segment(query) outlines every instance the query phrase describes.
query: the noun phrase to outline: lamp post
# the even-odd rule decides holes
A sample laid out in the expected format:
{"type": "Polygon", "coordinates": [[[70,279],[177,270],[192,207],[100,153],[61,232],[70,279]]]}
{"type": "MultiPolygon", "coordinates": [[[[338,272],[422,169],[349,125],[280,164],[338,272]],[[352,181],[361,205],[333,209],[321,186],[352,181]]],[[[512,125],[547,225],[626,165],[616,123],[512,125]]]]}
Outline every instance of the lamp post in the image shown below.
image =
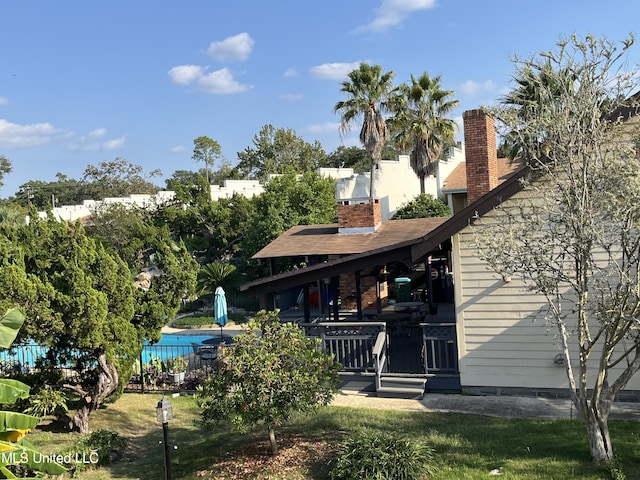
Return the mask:
{"type": "Polygon", "coordinates": [[[156,417],[158,422],[162,423],[163,431],[164,456],[165,464],[165,480],[171,480],[171,474],[170,453],[168,441],[168,423],[173,417],[172,407],[169,401],[164,398],[164,395],[158,403],[156,409],[156,417]]]}

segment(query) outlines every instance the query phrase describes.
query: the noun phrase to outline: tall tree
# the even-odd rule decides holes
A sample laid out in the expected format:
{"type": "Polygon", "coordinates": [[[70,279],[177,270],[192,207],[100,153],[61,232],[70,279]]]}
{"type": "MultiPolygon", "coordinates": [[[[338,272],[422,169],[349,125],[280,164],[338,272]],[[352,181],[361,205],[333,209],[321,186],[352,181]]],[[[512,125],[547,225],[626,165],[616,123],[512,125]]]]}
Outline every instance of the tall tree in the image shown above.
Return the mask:
{"type": "Polygon", "coordinates": [[[306,172],[299,179],[294,171],[290,170],[281,176],[273,178],[265,187],[265,192],[253,201],[255,208],[248,225],[241,245],[245,255],[250,257],[288,229],[296,225],[308,225],[335,222],[336,213],[335,190],[335,182],[329,178],[322,178],[317,172],[306,172]]]}
{"type": "Polygon", "coordinates": [[[362,125],[359,136],[360,141],[371,157],[370,176],[370,197],[376,197],[376,188],[375,176],[381,157],[382,149],[389,137],[389,132],[384,115],[387,108],[387,103],[393,91],[392,81],[395,75],[392,71],[383,73],[381,65],[370,65],[366,63],[361,63],[358,68],[348,73],[348,80],[342,81],[340,91],[345,94],[348,98],[335,104],[333,111],[341,115],[341,122],[340,129],[342,134],[349,132],[354,122],[362,118],[362,125]]]}
{"type": "Polygon", "coordinates": [[[183,170],[177,170],[165,181],[167,190],[174,191],[176,200],[190,206],[203,205],[211,201],[210,184],[206,177],[206,171],[204,175],[200,172],[195,172],[183,170]]]}
{"type": "Polygon", "coordinates": [[[0,155],[0,188],[4,185],[3,180],[4,176],[12,171],[12,166],[10,160],[3,155],[0,155]]]}
{"type": "Polygon", "coordinates": [[[108,397],[122,389],[124,380],[130,375],[133,363],[140,351],[141,343],[132,322],[135,306],[131,273],[120,257],[111,255],[87,236],[80,225],[71,226],[51,220],[42,221],[36,218],[27,225],[10,227],[0,224],[0,247],[6,253],[0,266],[0,278],[11,279],[2,290],[0,304],[12,303],[24,311],[27,319],[20,333],[21,338],[30,338],[49,349],[41,368],[56,368],[61,365],[68,365],[75,374],[64,379],[64,386],[73,390],[81,396],[73,420],[75,426],[82,432],[88,432],[90,413],[99,407],[108,397]]]}
{"type": "Polygon", "coordinates": [[[425,194],[425,177],[430,173],[432,166],[442,154],[444,149],[454,144],[456,124],[453,119],[447,118],[457,108],[459,101],[452,98],[454,93],[450,90],[443,90],[441,86],[441,76],[431,77],[425,72],[417,78],[412,73],[410,84],[402,84],[399,88],[393,103],[395,114],[390,120],[391,129],[399,146],[411,148],[410,159],[412,167],[420,179],[421,193],[425,194]]]}
{"type": "Polygon", "coordinates": [[[155,194],[160,189],[149,179],[162,175],[161,171],[157,169],[145,174],[142,166],[134,164],[123,158],[118,158],[108,162],[100,162],[98,166],[90,165],[86,167],[82,180],[82,187],[84,199],[100,200],[109,197],[121,197],[133,194],[155,194]]]}
{"type": "Polygon", "coordinates": [[[154,341],[159,340],[161,327],[177,313],[184,296],[190,296],[195,290],[198,266],[182,242],[177,242],[172,239],[167,225],[154,223],[153,212],[148,212],[142,209],[129,209],[119,205],[113,205],[106,210],[92,216],[91,226],[87,227],[87,232],[112,253],[125,261],[130,271],[142,281],[134,292],[136,301],[135,316],[132,321],[140,338],[154,341]]]}
{"type": "Polygon", "coordinates": [[[207,183],[210,183],[210,169],[212,169],[216,161],[222,157],[221,145],[216,141],[207,136],[201,136],[194,139],[194,148],[192,158],[194,161],[204,163],[205,167],[207,183]]]}
{"type": "Polygon", "coordinates": [[[500,106],[490,110],[503,124],[533,174],[523,193],[495,209],[496,219],[478,224],[479,246],[482,255],[497,272],[512,276],[546,301],[546,308],[539,314],[556,326],[572,402],[585,424],[592,457],[596,464],[610,462],[614,456],[608,422],[612,402],[640,368],[640,273],[640,159],[634,142],[640,135],[636,121],[625,122],[639,107],[634,97],[628,99],[639,71],[623,71],[625,55],[633,43],[633,37],[619,44],[589,36],[582,38],[572,36],[559,41],[557,50],[524,60],[516,58],[516,87],[500,106]],[[527,93],[522,98],[521,90],[525,84],[527,93]]]}
{"type": "Polygon", "coordinates": [[[281,174],[290,169],[298,173],[302,173],[306,171],[315,171],[320,166],[324,165],[326,158],[326,153],[318,141],[310,144],[296,134],[295,130],[278,128],[268,124],[262,127],[258,135],[254,136],[253,147],[248,147],[243,151],[238,153],[239,164],[235,167],[244,178],[255,178],[265,182],[269,174],[281,174]]]}

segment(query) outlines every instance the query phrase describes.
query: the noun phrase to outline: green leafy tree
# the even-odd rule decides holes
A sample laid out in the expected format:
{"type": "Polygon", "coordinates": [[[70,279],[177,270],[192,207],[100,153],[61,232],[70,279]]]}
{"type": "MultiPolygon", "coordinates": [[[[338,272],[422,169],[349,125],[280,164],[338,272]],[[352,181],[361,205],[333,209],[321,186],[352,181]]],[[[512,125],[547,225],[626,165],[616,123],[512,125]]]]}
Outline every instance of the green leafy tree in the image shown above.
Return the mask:
{"type": "Polygon", "coordinates": [[[326,166],[336,168],[352,168],[355,173],[359,173],[370,172],[371,166],[371,161],[370,156],[366,150],[355,146],[347,147],[341,145],[333,152],[328,155],[326,166]]]}
{"type": "Polygon", "coordinates": [[[328,404],[337,391],[339,366],[327,352],[319,348],[319,339],[307,338],[297,325],[290,323],[281,323],[277,312],[260,311],[255,319],[251,319],[244,333],[235,337],[233,347],[221,349],[219,356],[219,369],[216,375],[209,377],[197,394],[197,400],[205,426],[230,419],[238,430],[243,431],[260,426],[268,431],[271,449],[274,456],[278,451],[275,429],[291,418],[294,412],[310,413],[316,410],[319,406],[328,404]]]}
{"type": "Polygon", "coordinates": [[[207,136],[200,136],[193,140],[194,148],[192,156],[193,161],[204,163],[205,167],[207,185],[210,184],[210,171],[213,167],[216,161],[222,157],[222,152],[220,144],[216,141],[207,136]]]}
{"type": "Polygon", "coordinates": [[[143,167],[132,163],[125,159],[119,157],[112,161],[101,162],[96,166],[90,165],[85,168],[82,180],[82,193],[85,199],[100,200],[109,197],[121,197],[136,194],[155,194],[160,189],[149,179],[162,175],[161,171],[157,169],[147,173],[144,172],[143,167]]]}
{"type": "Polygon", "coordinates": [[[446,217],[451,215],[450,209],[448,205],[442,201],[433,197],[431,194],[423,194],[425,193],[419,195],[409,202],[402,205],[392,217],[393,220],[402,219],[438,217],[446,217]]]}
{"type": "Polygon", "coordinates": [[[12,165],[10,161],[6,156],[2,155],[0,155],[0,188],[4,185],[3,180],[5,175],[11,172],[12,170],[12,165]]]}
{"type": "Polygon", "coordinates": [[[252,215],[254,208],[253,201],[240,194],[234,194],[231,198],[221,199],[183,209],[165,206],[152,213],[153,221],[158,225],[166,225],[169,229],[172,238],[185,244],[194,257],[198,259],[199,263],[204,264],[219,260],[228,260],[234,256],[240,247],[240,243],[247,232],[248,223],[252,215]]]}
{"type": "Polygon", "coordinates": [[[64,386],[77,392],[80,398],[73,420],[75,426],[83,433],[89,430],[89,414],[98,407],[111,395],[120,391],[141,348],[138,334],[132,322],[135,306],[131,272],[119,257],[111,255],[100,245],[86,235],[84,229],[78,224],[71,226],[52,220],[45,221],[34,218],[29,224],[18,227],[0,226],[0,246],[7,254],[0,266],[0,278],[15,282],[1,293],[3,303],[13,302],[25,311],[27,319],[20,333],[21,337],[29,338],[48,348],[48,353],[41,368],[55,368],[60,365],[70,365],[76,374],[67,378],[64,386]]]}
{"type": "Polygon", "coordinates": [[[203,205],[211,201],[210,185],[206,176],[199,172],[194,172],[183,170],[176,170],[171,177],[166,180],[166,189],[175,192],[175,200],[187,205],[192,206],[203,205]]]}
{"type": "Polygon", "coordinates": [[[388,105],[387,103],[393,91],[392,81],[395,76],[394,72],[383,73],[381,66],[361,63],[358,68],[348,73],[348,79],[342,82],[340,91],[347,96],[347,100],[336,102],[333,111],[341,115],[341,124],[340,129],[343,134],[349,132],[353,123],[362,117],[362,125],[359,136],[360,141],[371,157],[370,174],[370,194],[372,198],[376,196],[375,185],[375,174],[381,158],[382,150],[389,137],[389,132],[384,115],[388,105]]]}
{"type": "Polygon", "coordinates": [[[549,102],[543,106],[530,102],[512,102],[514,95],[508,95],[504,103],[491,111],[513,135],[517,149],[532,171],[532,181],[526,184],[525,193],[504,203],[495,210],[495,220],[477,225],[478,246],[483,257],[495,271],[522,280],[527,288],[547,301],[541,315],[556,327],[573,405],[585,424],[592,457],[595,464],[611,462],[614,458],[608,420],[614,399],[640,369],[640,337],[638,333],[638,313],[640,309],[640,234],[638,227],[640,220],[640,161],[634,141],[640,136],[636,121],[625,122],[629,112],[637,112],[638,104],[631,94],[639,70],[623,71],[626,55],[633,42],[633,37],[617,45],[605,39],[572,36],[559,41],[557,50],[524,60],[516,59],[516,94],[524,83],[539,91],[531,98],[541,98],[549,102]],[[576,79],[563,89],[567,77],[576,79]]]}
{"type": "Polygon", "coordinates": [[[456,124],[453,119],[448,118],[460,102],[452,98],[454,91],[441,89],[441,76],[431,77],[425,72],[417,78],[411,73],[411,84],[403,84],[398,88],[396,97],[392,103],[396,114],[389,121],[397,143],[404,147],[409,145],[411,149],[410,158],[412,167],[420,179],[421,193],[425,193],[425,178],[431,170],[433,165],[438,159],[446,148],[454,144],[456,124]]]}
{"type": "Polygon", "coordinates": [[[238,153],[239,162],[236,167],[237,171],[245,178],[255,178],[265,182],[269,174],[281,174],[289,170],[299,173],[310,171],[315,171],[326,162],[326,153],[318,141],[309,144],[296,134],[295,130],[278,128],[269,124],[262,127],[258,135],[254,136],[253,147],[248,147],[243,151],[238,153]]]}
{"type": "Polygon", "coordinates": [[[136,288],[133,293],[136,300],[134,323],[139,337],[151,340],[159,340],[161,327],[177,313],[184,297],[193,294],[195,290],[198,266],[184,244],[173,240],[168,227],[154,222],[154,213],[139,209],[128,209],[116,204],[103,212],[92,217],[92,225],[87,228],[88,233],[115,255],[122,258],[134,276],[155,271],[158,275],[148,274],[149,285],[136,288]]]}
{"type": "Polygon", "coordinates": [[[250,257],[280,235],[293,226],[332,223],[336,216],[335,185],[333,180],[321,177],[315,172],[306,172],[299,179],[293,171],[288,171],[281,176],[273,178],[265,187],[265,192],[253,200],[255,209],[252,216],[241,244],[243,252],[246,256],[250,257]]]}
{"type": "Polygon", "coordinates": [[[14,206],[8,205],[0,205],[0,223],[5,223],[11,225],[18,225],[26,223],[26,218],[24,212],[14,206]]]}
{"type": "Polygon", "coordinates": [[[47,211],[56,206],[81,204],[86,198],[82,183],[77,180],[68,178],[65,174],[56,173],[56,181],[50,182],[46,182],[38,180],[31,180],[19,186],[19,190],[16,194],[16,202],[26,209],[32,204],[38,211],[47,211]]]}
{"type": "Polygon", "coordinates": [[[217,170],[213,171],[211,175],[211,184],[216,185],[223,185],[225,180],[239,180],[243,178],[239,171],[237,167],[232,167],[230,162],[225,158],[223,158],[217,170]]]}

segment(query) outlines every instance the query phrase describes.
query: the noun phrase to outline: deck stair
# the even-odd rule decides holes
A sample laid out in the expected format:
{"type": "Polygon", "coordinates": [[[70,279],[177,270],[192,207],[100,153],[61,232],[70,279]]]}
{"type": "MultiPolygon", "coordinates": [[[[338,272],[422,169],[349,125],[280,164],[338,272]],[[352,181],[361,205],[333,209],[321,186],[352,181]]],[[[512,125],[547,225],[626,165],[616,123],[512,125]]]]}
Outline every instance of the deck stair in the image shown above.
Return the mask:
{"type": "Polygon", "coordinates": [[[376,387],[376,393],[378,397],[392,398],[423,399],[427,379],[423,377],[410,376],[385,373],[380,376],[378,385],[376,387]]]}

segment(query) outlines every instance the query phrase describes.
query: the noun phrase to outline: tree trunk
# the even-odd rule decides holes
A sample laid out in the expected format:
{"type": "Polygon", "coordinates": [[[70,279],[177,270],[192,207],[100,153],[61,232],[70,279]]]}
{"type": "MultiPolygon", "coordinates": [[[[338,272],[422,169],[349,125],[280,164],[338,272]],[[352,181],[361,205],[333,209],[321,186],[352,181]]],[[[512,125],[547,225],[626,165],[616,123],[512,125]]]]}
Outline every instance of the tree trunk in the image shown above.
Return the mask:
{"type": "Polygon", "coordinates": [[[273,428],[269,428],[269,440],[272,453],[274,456],[278,454],[278,447],[275,435],[275,432],[273,428]]]}
{"type": "Polygon", "coordinates": [[[89,433],[89,418],[91,411],[97,409],[107,397],[117,389],[119,377],[116,367],[112,364],[108,364],[104,355],[100,355],[98,359],[98,378],[96,384],[89,387],[89,392],[82,396],[79,402],[79,405],[73,419],[74,426],[79,432],[84,434],[89,433]]]}
{"type": "Polygon", "coordinates": [[[373,199],[377,197],[377,187],[376,182],[377,165],[374,161],[371,165],[370,176],[370,182],[369,195],[371,199],[373,199]]]}
{"type": "Polygon", "coordinates": [[[607,464],[613,460],[613,448],[611,442],[608,423],[611,401],[607,399],[601,399],[597,401],[593,398],[590,406],[585,414],[585,420],[588,440],[590,445],[592,460],[595,465],[607,464]]]}

